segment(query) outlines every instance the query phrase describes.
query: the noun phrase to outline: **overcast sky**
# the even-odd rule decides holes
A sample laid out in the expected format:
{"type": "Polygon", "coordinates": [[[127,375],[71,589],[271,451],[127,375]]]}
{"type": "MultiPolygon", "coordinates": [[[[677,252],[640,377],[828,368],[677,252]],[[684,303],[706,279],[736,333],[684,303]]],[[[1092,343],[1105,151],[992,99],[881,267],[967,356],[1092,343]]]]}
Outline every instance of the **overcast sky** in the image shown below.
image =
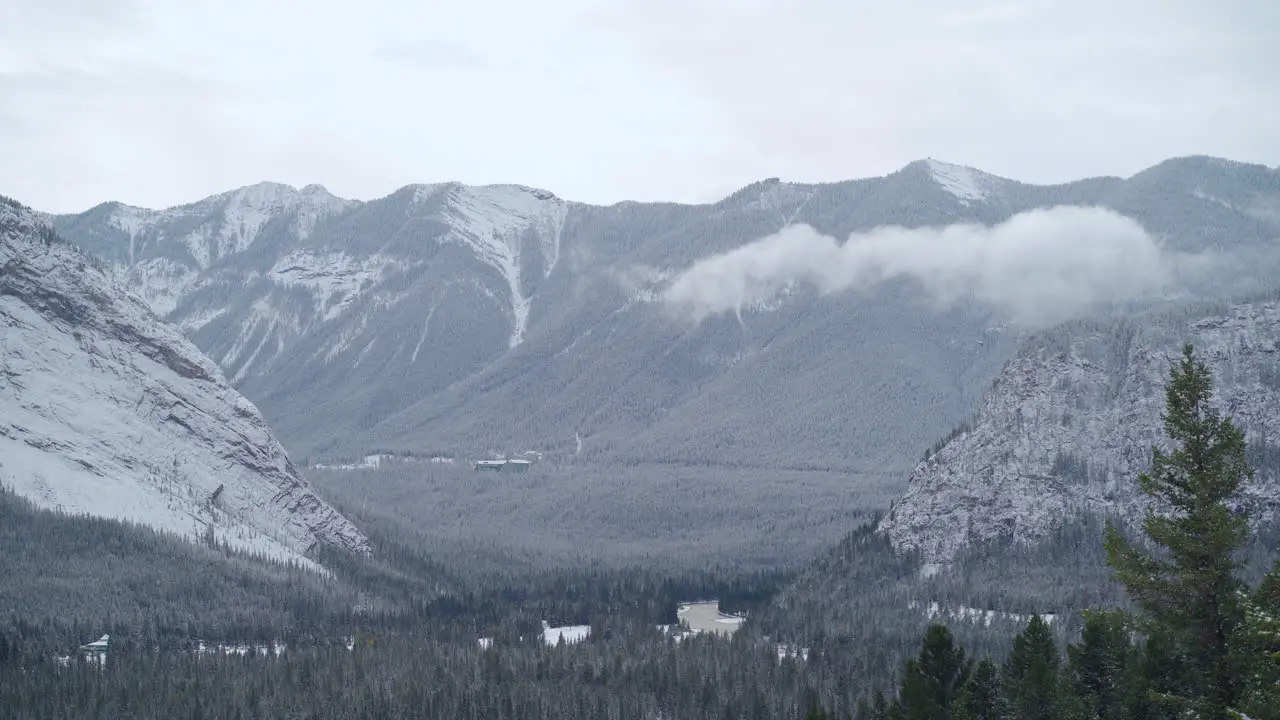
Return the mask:
{"type": "Polygon", "coordinates": [[[1210,154],[1270,165],[1280,164],[1280,1],[1268,0],[587,0],[0,0],[0,191],[46,211],[78,211],[110,198],[150,207],[171,205],[267,179],[295,184],[322,183],[338,195],[372,199],[410,182],[524,183],[576,200],[607,203],[621,199],[706,201],[767,176],[815,182],[884,174],[922,157],[934,157],[1035,183],[1105,174],[1127,175],[1173,155],[1210,154]]]}

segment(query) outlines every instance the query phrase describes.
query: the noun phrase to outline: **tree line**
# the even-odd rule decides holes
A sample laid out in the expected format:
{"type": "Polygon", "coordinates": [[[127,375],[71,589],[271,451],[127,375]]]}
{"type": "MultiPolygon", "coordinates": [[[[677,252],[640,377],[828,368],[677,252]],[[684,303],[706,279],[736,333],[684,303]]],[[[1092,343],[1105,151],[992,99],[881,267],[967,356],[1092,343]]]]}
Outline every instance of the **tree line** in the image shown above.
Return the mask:
{"type": "MultiPolygon", "coordinates": [[[[1280,561],[1256,587],[1250,589],[1242,578],[1242,558],[1250,543],[1250,526],[1240,501],[1242,488],[1253,479],[1243,431],[1211,407],[1212,377],[1188,344],[1167,385],[1164,428],[1175,449],[1153,448],[1150,469],[1137,479],[1151,503],[1143,523],[1144,537],[1128,538],[1116,525],[1107,527],[1104,544],[1108,564],[1131,600],[1131,611],[1097,609],[1087,612],[1079,640],[1066,647],[1065,658],[1044,619],[1034,615],[1014,641],[1002,666],[968,657],[945,625],[932,625],[925,634],[918,655],[905,663],[894,698],[878,692],[858,704],[858,720],[1274,720],[1280,717],[1280,561]]],[[[809,717],[827,718],[827,711],[814,707],[809,717]]]]}
{"type": "MultiPolygon", "coordinates": [[[[1072,529],[1059,540],[1065,546],[1095,544],[1124,596],[1103,595],[1064,644],[1063,619],[1044,620],[1053,603],[1026,609],[994,592],[987,603],[1032,615],[1007,646],[961,642],[963,622],[930,625],[909,660],[901,661],[897,628],[868,615],[849,617],[867,626],[860,636],[784,633],[778,620],[749,625],[730,639],[698,636],[677,642],[654,626],[667,609],[634,601],[662,586],[638,576],[616,585],[592,583],[609,575],[602,569],[582,569],[555,592],[553,576],[515,579],[488,648],[476,643],[475,611],[456,589],[434,596],[459,598],[455,619],[436,626],[446,614],[427,597],[420,612],[402,612],[420,580],[405,580],[414,558],[409,544],[382,537],[384,564],[366,568],[360,587],[381,587],[385,615],[364,612],[326,629],[350,635],[298,638],[282,656],[202,654],[140,639],[112,651],[105,665],[80,661],[61,666],[37,642],[50,628],[39,622],[0,623],[0,718],[190,718],[484,718],[494,720],[570,718],[655,720],[659,718],[901,720],[1277,720],[1280,707],[1280,565],[1254,583],[1241,567],[1255,542],[1237,496],[1252,476],[1242,432],[1210,407],[1210,374],[1188,349],[1169,381],[1165,425],[1175,449],[1153,451],[1151,467],[1138,481],[1153,501],[1141,537],[1130,537],[1112,526],[1099,547],[1095,530],[1072,529]],[[590,602],[591,638],[577,645],[548,647],[532,612],[545,592],[546,602],[590,602]]],[[[832,582],[885,582],[917,572],[910,559],[876,553],[876,535],[864,528],[810,571],[835,578],[832,582]],[[861,554],[866,575],[841,575],[843,556],[861,554]]],[[[742,598],[765,616],[796,611],[790,589],[775,597],[744,582],[742,598]]],[[[674,584],[674,592],[697,593],[697,587],[674,584]]],[[[566,604],[564,620],[584,617],[566,604]]],[[[437,568],[437,583],[455,582],[437,568]]],[[[94,635],[82,624],[80,642],[94,635]]],[[[352,572],[337,564],[338,579],[352,572]]]]}

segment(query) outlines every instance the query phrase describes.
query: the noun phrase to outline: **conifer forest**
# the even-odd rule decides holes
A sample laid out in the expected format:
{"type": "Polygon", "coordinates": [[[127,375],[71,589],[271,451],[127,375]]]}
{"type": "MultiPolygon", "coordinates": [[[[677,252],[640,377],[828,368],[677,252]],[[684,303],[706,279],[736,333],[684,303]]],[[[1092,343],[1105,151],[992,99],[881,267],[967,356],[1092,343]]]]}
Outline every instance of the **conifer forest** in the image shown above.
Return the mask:
{"type": "Polygon", "coordinates": [[[774,572],[728,565],[697,570],[674,565],[539,567],[484,550],[424,546],[405,526],[368,521],[373,560],[334,553],[324,558],[330,576],[245,555],[215,543],[184,545],[140,526],[38,510],[10,492],[0,497],[0,634],[0,716],[16,720],[90,718],[415,718],[653,720],[660,718],[911,720],[1275,720],[1280,717],[1280,563],[1263,568],[1275,539],[1257,530],[1238,501],[1254,476],[1244,432],[1212,405],[1212,374],[1189,345],[1168,376],[1162,419],[1171,449],[1153,448],[1146,471],[1133,480],[1152,503],[1140,528],[1133,532],[1102,516],[1067,525],[1037,551],[1004,546],[980,547],[937,578],[920,581],[916,560],[887,547],[868,522],[812,564],[774,572]],[[721,612],[747,615],[740,633],[681,633],[678,604],[702,598],[719,598],[721,612]],[[975,623],[959,614],[908,611],[924,593],[940,606],[982,607],[986,622],[975,623]],[[546,642],[545,627],[589,627],[584,640],[546,642]],[[832,579],[857,585],[850,601],[833,602],[832,579]],[[101,633],[111,638],[107,654],[76,650],[101,633]]]}

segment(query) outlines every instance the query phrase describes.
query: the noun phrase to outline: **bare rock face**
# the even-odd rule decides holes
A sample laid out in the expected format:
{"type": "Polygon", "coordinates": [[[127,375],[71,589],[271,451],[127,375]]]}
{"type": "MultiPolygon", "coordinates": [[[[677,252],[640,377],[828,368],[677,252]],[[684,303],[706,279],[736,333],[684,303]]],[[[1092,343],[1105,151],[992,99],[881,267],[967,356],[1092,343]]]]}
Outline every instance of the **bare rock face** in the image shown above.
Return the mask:
{"type": "Polygon", "coordinates": [[[1159,316],[1107,323],[1076,323],[1035,338],[1007,365],[984,398],[976,418],[913,470],[907,491],[879,526],[897,548],[919,550],[929,564],[947,563],[967,544],[1006,536],[1027,543],[1043,538],[1069,517],[1086,511],[1113,514],[1136,524],[1147,506],[1137,487],[1137,475],[1149,468],[1152,445],[1166,446],[1162,416],[1170,364],[1179,358],[1182,343],[1191,342],[1214,374],[1216,407],[1246,431],[1257,474],[1243,501],[1256,518],[1270,521],[1280,517],[1280,458],[1275,445],[1280,437],[1280,300],[1267,298],[1255,302],[1180,310],[1159,316]]]}
{"type": "Polygon", "coordinates": [[[159,320],[142,300],[128,292],[96,262],[61,240],[39,214],[0,196],[0,481],[44,507],[133,521],[193,538],[210,538],[269,556],[302,560],[321,542],[364,553],[369,543],[359,530],[312,492],[254,406],[230,386],[220,369],[173,327],[159,320]]]}

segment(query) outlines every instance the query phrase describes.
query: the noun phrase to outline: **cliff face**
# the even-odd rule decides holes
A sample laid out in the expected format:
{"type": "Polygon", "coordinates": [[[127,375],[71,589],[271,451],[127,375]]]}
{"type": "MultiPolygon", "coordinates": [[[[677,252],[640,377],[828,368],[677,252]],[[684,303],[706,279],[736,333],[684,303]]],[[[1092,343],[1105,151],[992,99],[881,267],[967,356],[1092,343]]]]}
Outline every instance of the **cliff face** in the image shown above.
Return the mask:
{"type": "Polygon", "coordinates": [[[1244,500],[1261,520],[1280,518],[1280,456],[1275,445],[1280,435],[1280,302],[1273,298],[1250,303],[1178,311],[1133,320],[1072,324],[1033,339],[1008,363],[985,396],[975,417],[913,471],[908,489],[879,527],[899,549],[919,549],[929,563],[947,563],[968,543],[1004,537],[1028,542],[1043,538],[1066,518],[1084,511],[1117,514],[1131,522],[1139,522],[1146,504],[1136,485],[1137,474],[1148,469],[1152,444],[1165,445],[1162,416],[1170,364],[1179,357],[1182,342],[1191,342],[1215,375],[1215,406],[1246,430],[1257,475],[1244,500]]]}
{"type": "Polygon", "coordinates": [[[367,539],[348,521],[318,497],[295,468],[254,405],[232,388],[216,365],[82,253],[61,241],[40,215],[0,197],[0,480],[44,507],[134,521],[194,538],[209,537],[273,557],[301,559],[320,542],[360,552],[368,549],[367,539]]]}

